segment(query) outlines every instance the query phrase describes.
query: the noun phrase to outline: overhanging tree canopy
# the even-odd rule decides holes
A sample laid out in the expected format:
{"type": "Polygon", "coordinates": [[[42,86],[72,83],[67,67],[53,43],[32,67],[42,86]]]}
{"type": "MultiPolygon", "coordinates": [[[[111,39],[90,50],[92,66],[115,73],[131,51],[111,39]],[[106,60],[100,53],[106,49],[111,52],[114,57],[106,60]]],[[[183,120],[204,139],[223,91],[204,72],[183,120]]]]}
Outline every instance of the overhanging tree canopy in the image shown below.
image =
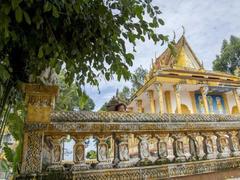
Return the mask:
{"type": "Polygon", "coordinates": [[[47,67],[52,67],[59,73],[64,63],[66,70],[65,79],[70,85],[74,80],[80,85],[87,83],[94,85],[98,84],[98,80],[101,74],[108,80],[116,73],[118,79],[122,78],[129,79],[130,75],[128,67],[132,65],[133,55],[127,52],[125,46],[125,42],[128,41],[135,46],[137,40],[144,40],[146,36],[155,42],[167,40],[165,36],[155,33],[155,29],[164,23],[159,17],[160,11],[157,6],[152,6],[150,0],[121,0],[117,1],[113,0],[83,0],[69,1],[47,0],[42,1],[28,0],[24,1],[20,0],[2,0],[0,6],[0,39],[1,69],[4,67],[14,81],[18,80],[27,82],[30,74],[36,77],[47,67]],[[151,22],[145,20],[146,15],[150,17],[151,22]]]}

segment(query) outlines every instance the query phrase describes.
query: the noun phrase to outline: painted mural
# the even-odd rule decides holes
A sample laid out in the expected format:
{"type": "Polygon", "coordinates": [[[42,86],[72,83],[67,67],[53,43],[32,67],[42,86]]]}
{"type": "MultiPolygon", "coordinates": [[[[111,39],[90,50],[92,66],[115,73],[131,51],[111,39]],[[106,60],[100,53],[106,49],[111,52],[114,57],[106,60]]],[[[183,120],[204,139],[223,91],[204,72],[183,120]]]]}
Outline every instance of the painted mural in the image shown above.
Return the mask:
{"type": "MultiPolygon", "coordinates": [[[[225,112],[224,101],[222,96],[220,95],[208,95],[207,97],[209,109],[209,113],[212,114],[224,114],[225,112]]],[[[196,101],[197,109],[199,113],[204,114],[205,112],[203,99],[201,95],[200,94],[196,94],[195,97],[196,101]]]]}

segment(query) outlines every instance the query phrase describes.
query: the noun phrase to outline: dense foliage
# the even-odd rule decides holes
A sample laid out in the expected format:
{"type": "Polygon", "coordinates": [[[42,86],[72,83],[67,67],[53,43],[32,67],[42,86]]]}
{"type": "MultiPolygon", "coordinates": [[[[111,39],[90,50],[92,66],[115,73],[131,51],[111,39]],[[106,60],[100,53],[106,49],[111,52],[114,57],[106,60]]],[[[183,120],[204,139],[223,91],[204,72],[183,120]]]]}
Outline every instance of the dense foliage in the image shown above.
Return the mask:
{"type": "Polygon", "coordinates": [[[59,79],[58,85],[60,90],[59,93],[56,103],[56,110],[76,111],[83,110],[90,111],[94,109],[95,105],[94,101],[84,92],[83,91],[83,95],[80,97],[78,93],[78,88],[76,84],[71,84],[70,86],[65,83],[63,74],[60,74],[59,79]]]}
{"type": "Polygon", "coordinates": [[[133,62],[134,56],[126,50],[125,43],[128,42],[133,45],[133,50],[137,40],[143,41],[147,38],[152,39],[156,44],[159,40],[163,42],[168,40],[166,36],[156,33],[155,29],[164,24],[163,20],[159,17],[160,11],[158,7],[152,5],[151,0],[91,0],[62,1],[50,0],[39,1],[33,0],[0,0],[0,105],[0,118],[4,118],[9,108],[7,106],[12,103],[10,99],[15,99],[18,93],[11,93],[19,90],[18,85],[23,82],[37,82],[41,81],[41,73],[47,68],[53,69],[56,73],[60,72],[63,67],[65,70],[64,79],[67,84],[71,85],[73,82],[77,84],[79,94],[86,100],[86,95],[81,91],[81,87],[86,83],[93,85],[98,85],[98,80],[102,78],[109,80],[115,75],[119,81],[120,78],[129,79],[130,77],[129,67],[133,62]]]}
{"type": "Polygon", "coordinates": [[[227,72],[229,73],[238,75],[238,72],[236,72],[240,66],[240,38],[233,36],[231,36],[229,41],[225,40],[223,42],[221,50],[221,54],[216,56],[216,58],[213,62],[213,70],[227,72]]]}

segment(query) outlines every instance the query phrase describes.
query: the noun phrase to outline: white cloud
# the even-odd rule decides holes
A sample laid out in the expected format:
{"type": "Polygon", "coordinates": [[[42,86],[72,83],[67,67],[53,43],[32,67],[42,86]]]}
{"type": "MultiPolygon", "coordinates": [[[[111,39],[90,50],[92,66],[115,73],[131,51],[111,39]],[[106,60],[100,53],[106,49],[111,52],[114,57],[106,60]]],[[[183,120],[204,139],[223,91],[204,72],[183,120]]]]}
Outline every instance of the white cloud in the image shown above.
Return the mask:
{"type": "MultiPolygon", "coordinates": [[[[185,35],[194,52],[195,52],[199,59],[203,61],[206,69],[211,69],[212,65],[212,62],[217,54],[219,54],[223,39],[228,39],[232,35],[240,36],[240,15],[239,11],[240,7],[240,0],[209,0],[205,1],[187,0],[156,0],[152,2],[159,6],[162,12],[162,16],[166,24],[160,28],[158,32],[160,32],[173,36],[173,31],[175,31],[178,39],[182,33],[182,24],[186,31],[185,35]]],[[[151,63],[151,58],[154,58],[155,54],[159,55],[163,51],[165,46],[160,46],[160,43],[156,45],[155,44],[147,40],[143,43],[141,42],[137,45],[134,64],[131,70],[135,69],[141,65],[148,70],[151,63]]],[[[97,90],[87,87],[88,94],[93,98],[96,104],[96,110],[98,110],[101,105],[112,97],[115,93],[117,88],[120,89],[127,83],[123,82],[111,81],[109,82],[100,82],[100,87],[101,95],[97,94],[97,90]]],[[[129,52],[133,49],[129,48],[129,52]]]]}

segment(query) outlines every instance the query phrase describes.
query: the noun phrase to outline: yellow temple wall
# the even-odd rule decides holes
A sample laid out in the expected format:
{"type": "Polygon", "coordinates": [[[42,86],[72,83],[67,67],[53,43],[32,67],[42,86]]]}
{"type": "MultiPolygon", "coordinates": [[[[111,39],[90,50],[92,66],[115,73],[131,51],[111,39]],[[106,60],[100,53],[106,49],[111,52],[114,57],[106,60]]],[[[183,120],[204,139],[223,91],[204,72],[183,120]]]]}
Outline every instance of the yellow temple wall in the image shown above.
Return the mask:
{"type": "Polygon", "coordinates": [[[190,92],[183,91],[180,93],[181,99],[181,104],[182,104],[186,105],[191,113],[193,113],[192,100],[190,94],[190,92]]]}
{"type": "MultiPolygon", "coordinates": [[[[182,104],[186,105],[191,113],[193,113],[193,111],[191,99],[190,92],[182,92],[184,91],[180,92],[181,101],[181,105],[182,104]]],[[[170,92],[171,97],[172,113],[176,113],[176,107],[177,109],[176,102],[175,92],[173,91],[170,92]]]]}

